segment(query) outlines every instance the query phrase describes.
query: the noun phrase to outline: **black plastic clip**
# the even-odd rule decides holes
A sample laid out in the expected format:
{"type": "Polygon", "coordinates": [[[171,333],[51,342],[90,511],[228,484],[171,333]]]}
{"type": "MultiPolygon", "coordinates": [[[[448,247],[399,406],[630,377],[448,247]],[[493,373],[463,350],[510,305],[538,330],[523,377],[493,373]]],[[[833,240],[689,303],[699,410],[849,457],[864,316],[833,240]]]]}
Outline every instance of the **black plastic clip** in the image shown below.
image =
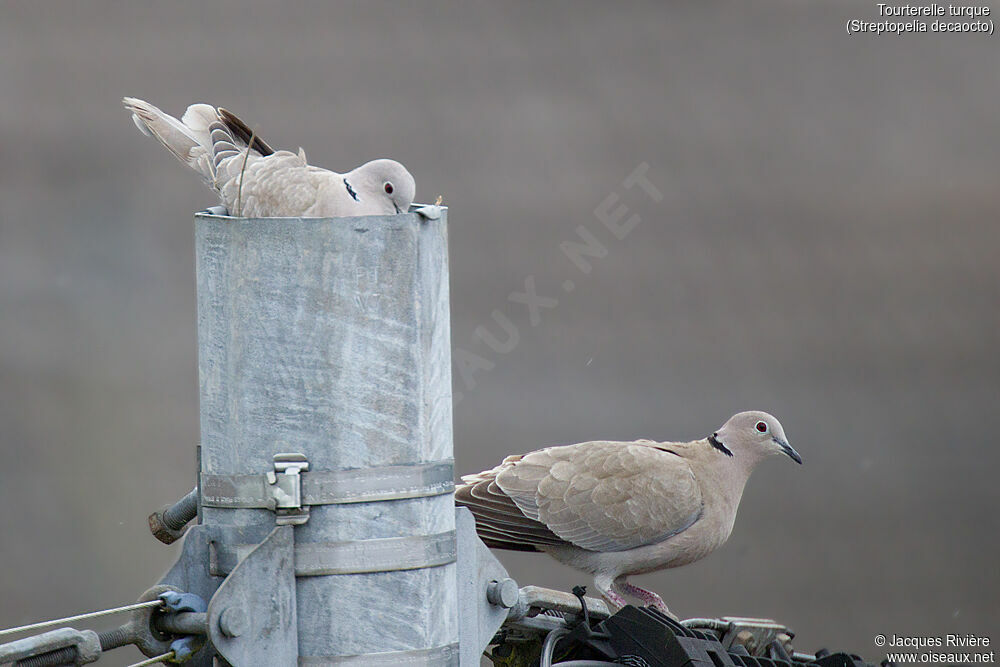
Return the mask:
{"type": "Polygon", "coordinates": [[[582,620],[580,621],[585,627],[590,628],[590,618],[586,600],[585,598],[586,590],[585,586],[576,585],[572,589],[572,593],[580,602],[582,610],[582,620]]]}
{"type": "Polygon", "coordinates": [[[579,599],[582,610],[581,616],[579,621],[570,627],[570,632],[568,639],[577,641],[601,651],[601,649],[598,645],[609,639],[610,635],[606,632],[601,630],[595,630],[591,625],[590,615],[585,598],[586,590],[586,586],[573,586],[572,594],[579,599]]]}

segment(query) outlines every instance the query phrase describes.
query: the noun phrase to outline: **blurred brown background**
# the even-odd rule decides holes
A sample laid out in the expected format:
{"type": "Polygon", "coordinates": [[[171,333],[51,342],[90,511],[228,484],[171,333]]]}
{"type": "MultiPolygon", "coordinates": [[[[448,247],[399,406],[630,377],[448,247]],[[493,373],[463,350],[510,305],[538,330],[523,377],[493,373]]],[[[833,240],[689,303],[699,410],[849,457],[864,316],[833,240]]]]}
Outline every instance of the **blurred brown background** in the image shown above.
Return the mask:
{"type": "MultiPolygon", "coordinates": [[[[847,36],[846,19],[875,17],[870,2],[758,2],[709,3],[207,3],[3,3],[0,14],[0,493],[0,627],[128,602],[153,583],[179,552],[155,542],[144,525],[148,512],[184,494],[194,482],[194,445],[199,437],[192,213],[215,202],[196,176],[134,128],[119,99],[135,94],[176,115],[195,100],[224,105],[248,119],[273,146],[305,148],[313,163],[344,171],[372,157],[393,156],[411,168],[423,202],[441,194],[450,206],[453,344],[495,363],[469,386],[456,374],[455,446],[458,472],[481,471],[509,453],[591,438],[685,439],[705,436],[738,409],[766,409],[779,417],[807,465],[773,460],[750,480],[733,536],[723,549],[696,565],[644,577],[682,615],[770,616],[793,626],[799,649],[842,648],[881,660],[873,635],[995,631],[1000,624],[996,482],[1000,304],[999,59],[996,39],[980,35],[847,36]],[[582,225],[606,244],[609,253],[584,276],[558,249],[582,225]],[[613,192],[643,221],[620,242],[598,223],[593,210],[613,192]],[[508,354],[496,354],[473,335],[479,324],[503,335],[490,316],[498,308],[519,327],[520,343],[508,354]],[[533,328],[523,306],[506,300],[531,275],[539,292],[560,299],[533,328]],[[664,201],[621,187],[622,179],[644,161],[664,201]]],[[[587,579],[539,555],[500,554],[519,582],[566,588],[587,579]]]]}

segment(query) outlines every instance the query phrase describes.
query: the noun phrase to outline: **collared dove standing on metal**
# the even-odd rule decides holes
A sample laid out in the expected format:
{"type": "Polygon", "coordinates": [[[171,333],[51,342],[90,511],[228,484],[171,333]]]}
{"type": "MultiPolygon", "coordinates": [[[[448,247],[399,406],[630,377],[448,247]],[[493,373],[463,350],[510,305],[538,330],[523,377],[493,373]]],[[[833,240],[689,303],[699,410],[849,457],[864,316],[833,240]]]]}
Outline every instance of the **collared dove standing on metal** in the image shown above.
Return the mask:
{"type": "Polygon", "coordinates": [[[464,477],[456,492],[456,501],[473,512],[479,535],[490,548],[546,552],[563,563],[592,574],[599,592],[616,607],[624,607],[627,594],[670,614],[660,595],[628,583],[627,576],[684,565],[702,558],[723,544],[731,533],[745,483],[758,463],[773,454],[784,454],[801,464],[801,456],[789,445],[779,420],[765,412],[753,411],[736,414],[709,438],[688,442],[656,442],[648,440],[629,442],[596,441],[546,448],[523,455],[510,456],[492,470],[464,477]]]}
{"type": "Polygon", "coordinates": [[[211,188],[218,192],[222,203],[231,214],[249,217],[335,217],[390,214],[408,211],[415,194],[415,180],[401,163],[387,159],[374,160],[343,174],[309,165],[304,152],[275,151],[252,132],[244,122],[228,111],[205,104],[192,104],[179,120],[142,100],[126,97],[122,100],[140,131],[155,138],[181,161],[199,173],[211,188]]]}

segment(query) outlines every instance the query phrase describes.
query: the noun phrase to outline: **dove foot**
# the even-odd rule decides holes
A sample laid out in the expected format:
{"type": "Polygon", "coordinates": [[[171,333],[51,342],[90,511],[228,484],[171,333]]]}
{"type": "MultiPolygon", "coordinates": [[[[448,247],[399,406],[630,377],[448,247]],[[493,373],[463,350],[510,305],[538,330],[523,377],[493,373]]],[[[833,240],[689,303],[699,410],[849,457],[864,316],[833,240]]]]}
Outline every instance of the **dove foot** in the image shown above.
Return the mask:
{"type": "Polygon", "coordinates": [[[615,588],[623,594],[631,596],[641,601],[648,606],[651,606],[674,620],[678,620],[677,616],[672,613],[659,595],[635,585],[628,583],[626,579],[623,577],[612,582],[612,587],[615,588]]]}

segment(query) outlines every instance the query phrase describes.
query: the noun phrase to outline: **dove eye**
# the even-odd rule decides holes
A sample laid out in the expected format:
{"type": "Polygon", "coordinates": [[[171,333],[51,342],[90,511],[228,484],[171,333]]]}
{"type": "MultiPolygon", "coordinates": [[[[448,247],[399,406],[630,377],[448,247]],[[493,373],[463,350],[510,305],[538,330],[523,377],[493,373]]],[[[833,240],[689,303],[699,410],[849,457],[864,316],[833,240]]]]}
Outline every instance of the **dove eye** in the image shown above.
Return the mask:
{"type": "Polygon", "coordinates": [[[394,191],[394,187],[392,183],[387,181],[384,185],[384,190],[387,194],[391,195],[394,191]]]}
{"type": "Polygon", "coordinates": [[[766,433],[768,431],[768,427],[766,423],[762,421],[758,421],[755,426],[756,430],[762,433],[766,433]]]}

